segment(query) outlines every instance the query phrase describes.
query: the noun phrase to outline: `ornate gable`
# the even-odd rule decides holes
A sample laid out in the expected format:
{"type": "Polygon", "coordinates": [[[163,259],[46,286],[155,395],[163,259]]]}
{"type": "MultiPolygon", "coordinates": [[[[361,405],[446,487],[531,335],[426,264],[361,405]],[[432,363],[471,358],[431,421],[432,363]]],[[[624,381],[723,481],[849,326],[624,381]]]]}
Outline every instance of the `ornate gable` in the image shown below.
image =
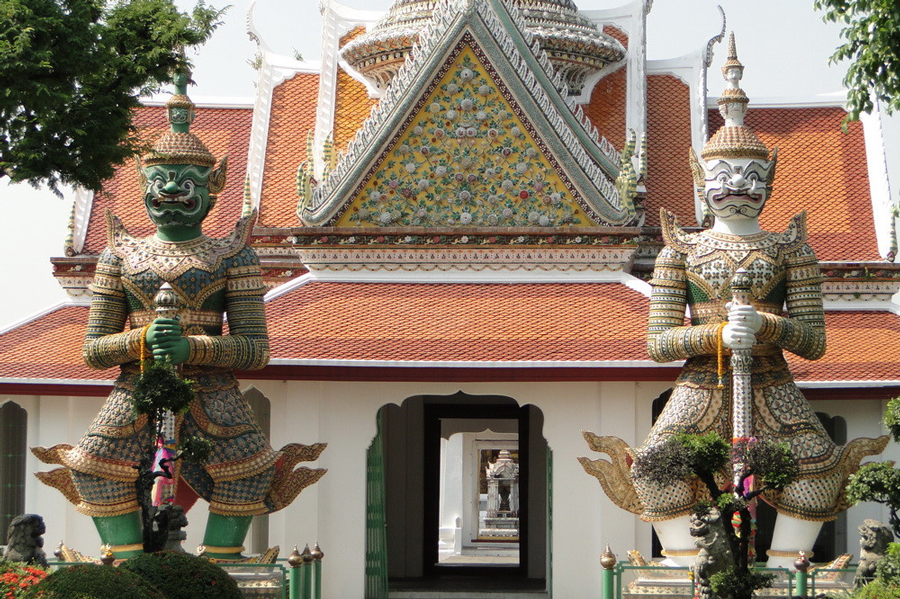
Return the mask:
{"type": "Polygon", "coordinates": [[[627,224],[635,214],[630,198],[621,198],[614,182],[619,174],[619,153],[597,132],[574,103],[563,98],[565,86],[526,29],[521,18],[501,0],[449,0],[435,8],[435,17],[410,57],[334,169],[317,187],[301,169],[299,217],[310,226],[398,227],[421,226],[449,227],[578,226],[627,224]]]}
{"type": "Polygon", "coordinates": [[[591,206],[582,198],[527,116],[499,79],[488,58],[468,32],[448,57],[436,80],[422,97],[354,195],[335,218],[337,226],[534,226],[591,225],[598,217],[591,206]]]}

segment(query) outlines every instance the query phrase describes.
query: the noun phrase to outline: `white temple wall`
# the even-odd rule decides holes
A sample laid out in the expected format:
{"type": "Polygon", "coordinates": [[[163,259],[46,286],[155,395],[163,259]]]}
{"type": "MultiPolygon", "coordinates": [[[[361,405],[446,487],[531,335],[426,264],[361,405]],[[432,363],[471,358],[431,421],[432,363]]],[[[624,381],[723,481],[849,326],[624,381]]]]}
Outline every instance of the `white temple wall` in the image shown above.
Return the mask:
{"type": "Polygon", "coordinates": [[[585,474],[576,458],[580,456],[594,457],[580,433],[584,430],[620,436],[633,445],[649,431],[650,405],[653,399],[668,387],[662,383],[537,382],[531,383],[292,382],[246,381],[242,388],[251,384],[267,396],[272,404],[272,443],[276,448],[289,442],[326,442],[330,444],[315,466],[328,468],[329,473],[313,487],[306,489],[290,507],[270,517],[270,545],[280,545],[285,553],[296,543],[319,541],[326,554],[323,589],[326,597],[362,597],[364,587],[366,452],[376,432],[376,414],[381,407],[390,403],[399,405],[408,398],[420,395],[451,395],[460,391],[472,395],[500,395],[513,398],[520,405],[532,404],[541,410],[544,420],[543,435],[553,453],[553,593],[574,599],[594,595],[600,580],[598,560],[607,541],[623,559],[626,550],[636,546],[649,553],[649,527],[634,518],[623,518],[621,511],[604,496],[597,480],[585,474]]]}
{"type": "MultiPolygon", "coordinates": [[[[871,400],[837,401],[819,400],[810,403],[814,410],[827,413],[831,416],[842,416],[847,422],[847,441],[861,437],[876,437],[887,433],[882,424],[882,417],[887,406],[887,401],[871,400]]],[[[865,519],[874,519],[889,524],[889,510],[882,505],[868,502],[853,506],[847,510],[847,541],[846,552],[851,553],[858,559],[860,553],[858,528],[865,519]]],[[[890,460],[900,463],[900,445],[891,440],[882,455],[864,459],[863,463],[890,460]]]]}
{"type": "MultiPolygon", "coordinates": [[[[70,503],[59,492],[40,483],[31,473],[50,470],[55,467],[43,464],[28,451],[26,458],[25,504],[27,512],[42,515],[46,526],[45,541],[45,551],[50,555],[61,540],[86,553],[99,554],[100,539],[90,518],[78,513],[70,503]]],[[[104,398],[81,397],[0,396],[0,402],[10,400],[15,402],[27,411],[27,447],[43,445],[48,447],[61,443],[77,443],[103,405],[104,398]]]]}

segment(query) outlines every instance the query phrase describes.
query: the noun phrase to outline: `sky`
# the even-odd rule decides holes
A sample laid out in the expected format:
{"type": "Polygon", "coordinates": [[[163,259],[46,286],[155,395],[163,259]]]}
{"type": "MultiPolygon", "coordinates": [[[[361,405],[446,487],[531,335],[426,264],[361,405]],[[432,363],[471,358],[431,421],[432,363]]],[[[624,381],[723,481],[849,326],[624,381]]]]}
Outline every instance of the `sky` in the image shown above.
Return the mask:
{"type": "MultiPolygon", "coordinates": [[[[722,29],[717,3],[725,10],[728,29],[736,34],[738,54],[745,67],[742,85],[752,102],[779,99],[800,102],[819,96],[840,96],[846,64],[830,66],[828,58],[840,42],[840,25],[823,23],[811,0],[655,0],[647,20],[648,60],[674,58],[694,51],[722,29]]],[[[51,272],[50,256],[61,256],[72,202],[71,194],[62,200],[45,190],[35,190],[25,185],[8,185],[7,180],[0,180],[0,247],[5,258],[0,264],[0,275],[4,282],[0,296],[0,330],[66,298],[51,272]]],[[[257,48],[245,31],[250,0],[234,0],[221,25],[209,42],[191,55],[195,65],[193,76],[198,85],[188,91],[194,100],[243,98],[250,103],[254,95],[257,73],[249,65],[257,48]]],[[[273,52],[291,56],[298,51],[305,60],[318,60],[321,55],[321,19],[318,7],[320,0],[256,0],[252,15],[257,30],[273,52]]],[[[900,191],[900,116],[884,122],[894,199],[900,191]]],[[[718,70],[725,60],[725,47],[719,44],[709,76],[709,95],[716,96],[725,87],[718,70]]],[[[343,0],[343,5],[366,11],[387,10],[391,0],[343,0]]],[[[575,0],[580,10],[610,9],[623,3],[619,0],[575,0]]],[[[218,0],[207,0],[214,6],[224,5],[218,0]]],[[[178,0],[185,10],[192,3],[178,0]]]]}

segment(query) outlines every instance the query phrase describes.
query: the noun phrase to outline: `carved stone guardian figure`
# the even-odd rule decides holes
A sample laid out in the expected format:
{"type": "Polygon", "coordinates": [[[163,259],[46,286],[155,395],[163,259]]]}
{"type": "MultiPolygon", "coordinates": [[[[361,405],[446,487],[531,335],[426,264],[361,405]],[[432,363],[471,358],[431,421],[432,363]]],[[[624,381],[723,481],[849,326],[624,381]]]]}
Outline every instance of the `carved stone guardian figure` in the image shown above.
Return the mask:
{"type": "Polygon", "coordinates": [[[893,533],[891,528],[879,521],[872,519],[866,519],[858,528],[860,535],[860,546],[861,550],[859,563],[854,578],[854,587],[858,588],[874,580],[876,567],[879,561],[884,558],[889,545],[893,540],[893,533]]]}

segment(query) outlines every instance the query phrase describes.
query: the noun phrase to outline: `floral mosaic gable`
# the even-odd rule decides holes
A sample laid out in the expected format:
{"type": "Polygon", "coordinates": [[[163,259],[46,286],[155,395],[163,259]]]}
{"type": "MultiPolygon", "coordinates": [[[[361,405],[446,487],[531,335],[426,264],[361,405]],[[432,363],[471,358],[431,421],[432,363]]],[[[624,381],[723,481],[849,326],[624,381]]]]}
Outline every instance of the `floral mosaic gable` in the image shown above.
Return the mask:
{"type": "Polygon", "coordinates": [[[379,227],[432,226],[440,227],[591,226],[596,224],[571,192],[572,186],[554,158],[534,130],[476,46],[464,43],[449,57],[445,70],[431,90],[418,104],[418,112],[410,118],[338,221],[336,226],[379,227]]]}

